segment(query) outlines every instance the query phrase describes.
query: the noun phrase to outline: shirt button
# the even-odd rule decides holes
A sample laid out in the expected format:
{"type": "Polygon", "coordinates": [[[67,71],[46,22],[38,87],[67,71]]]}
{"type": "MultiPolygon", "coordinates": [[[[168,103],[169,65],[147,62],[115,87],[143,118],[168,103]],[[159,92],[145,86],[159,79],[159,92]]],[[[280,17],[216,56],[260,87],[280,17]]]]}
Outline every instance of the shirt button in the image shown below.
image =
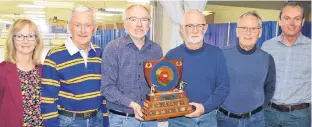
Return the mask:
{"type": "Polygon", "coordinates": [[[139,63],[139,66],[141,66],[141,63],[139,63]]]}
{"type": "Polygon", "coordinates": [[[137,76],[140,78],[140,75],[137,76]]]}
{"type": "Polygon", "coordinates": [[[142,87],[140,87],[138,88],[142,90],[142,87]]]}

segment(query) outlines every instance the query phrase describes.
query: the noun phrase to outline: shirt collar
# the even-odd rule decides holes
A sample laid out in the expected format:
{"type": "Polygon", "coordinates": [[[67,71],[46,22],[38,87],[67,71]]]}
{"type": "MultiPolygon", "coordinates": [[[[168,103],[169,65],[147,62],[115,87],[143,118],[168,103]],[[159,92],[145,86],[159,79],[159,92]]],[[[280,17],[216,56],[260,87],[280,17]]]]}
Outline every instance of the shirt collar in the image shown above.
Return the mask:
{"type": "MultiPolygon", "coordinates": [[[[126,41],[126,44],[129,44],[133,43],[134,45],[134,43],[129,34],[128,33],[125,37],[126,41]]],[[[146,35],[145,34],[144,45],[146,44],[150,44],[150,42],[146,35]]]]}
{"type": "MultiPolygon", "coordinates": [[[[71,56],[75,54],[80,51],[78,47],[74,44],[70,36],[66,41],[65,44],[66,49],[67,49],[71,56]]],[[[95,48],[94,47],[90,41],[90,45],[91,49],[95,51],[96,52],[95,48]]],[[[89,50],[90,52],[90,49],[89,50]]]]}
{"type": "MultiPolygon", "coordinates": [[[[304,44],[304,40],[303,42],[304,37],[301,32],[300,32],[298,37],[294,43],[293,45],[302,44],[304,44]]],[[[277,38],[278,42],[279,42],[285,45],[283,41],[283,34],[280,34],[277,38]]]]}
{"type": "Polygon", "coordinates": [[[256,50],[256,45],[250,50],[248,51],[244,50],[239,44],[239,42],[236,46],[237,50],[242,54],[246,55],[253,54],[256,50]]]}

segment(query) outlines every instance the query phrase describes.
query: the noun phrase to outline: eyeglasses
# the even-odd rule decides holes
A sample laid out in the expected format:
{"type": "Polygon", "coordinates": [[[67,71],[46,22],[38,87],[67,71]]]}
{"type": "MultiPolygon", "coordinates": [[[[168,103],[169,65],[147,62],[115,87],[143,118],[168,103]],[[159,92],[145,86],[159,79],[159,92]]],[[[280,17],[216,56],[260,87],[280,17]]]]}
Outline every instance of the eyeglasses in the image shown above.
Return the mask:
{"type": "Polygon", "coordinates": [[[35,35],[30,35],[32,34],[27,35],[23,35],[19,34],[21,35],[15,35],[13,36],[16,40],[21,41],[23,41],[26,37],[28,41],[34,41],[35,40],[37,36],[35,35]]]}
{"type": "Polygon", "coordinates": [[[198,25],[192,24],[188,24],[184,26],[186,27],[185,28],[190,31],[193,30],[194,30],[195,26],[197,30],[203,30],[205,26],[205,24],[196,24],[198,25]]]}
{"type": "Polygon", "coordinates": [[[239,28],[244,32],[246,32],[250,31],[252,33],[257,33],[260,28],[261,27],[236,27],[239,28]]]}
{"type": "Polygon", "coordinates": [[[132,23],[135,23],[133,24],[140,22],[143,24],[147,24],[150,23],[150,19],[148,18],[139,18],[135,17],[131,17],[126,20],[128,20],[132,23]]]}

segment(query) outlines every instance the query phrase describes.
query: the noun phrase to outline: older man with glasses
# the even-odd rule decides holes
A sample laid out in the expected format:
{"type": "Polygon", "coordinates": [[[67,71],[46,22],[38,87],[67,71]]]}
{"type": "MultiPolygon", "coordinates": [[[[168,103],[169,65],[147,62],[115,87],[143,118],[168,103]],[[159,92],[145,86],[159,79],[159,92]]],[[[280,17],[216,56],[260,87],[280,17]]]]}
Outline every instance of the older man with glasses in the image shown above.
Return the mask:
{"type": "Polygon", "coordinates": [[[143,121],[142,107],[147,94],[150,90],[145,80],[143,71],[143,62],[146,61],[157,60],[162,58],[162,51],[160,46],[156,43],[151,41],[145,36],[149,28],[150,22],[150,14],[148,8],[142,5],[131,5],[125,10],[124,21],[124,26],[128,34],[109,43],[104,50],[102,57],[102,82],[101,88],[102,94],[107,98],[107,107],[109,110],[109,123],[110,127],[139,127],[143,126],[148,127],[157,127],[157,121],[143,121]]]}
{"type": "Polygon", "coordinates": [[[233,46],[225,47],[223,51],[226,59],[228,71],[230,79],[230,91],[228,96],[223,104],[219,107],[217,116],[218,126],[221,127],[265,127],[264,117],[264,113],[263,108],[268,105],[269,101],[272,97],[274,92],[275,80],[275,65],[272,56],[267,53],[256,47],[256,42],[261,36],[262,30],[261,26],[262,22],[260,16],[253,12],[248,12],[241,15],[238,20],[238,26],[236,29],[236,33],[239,41],[237,45],[233,46]]]}
{"type": "Polygon", "coordinates": [[[196,108],[195,109],[194,112],[186,115],[186,116],[169,119],[169,127],[213,127],[217,127],[216,116],[216,110],[219,105],[223,103],[228,94],[229,86],[228,72],[227,74],[225,59],[221,49],[203,42],[203,37],[208,27],[205,21],[204,15],[200,11],[196,10],[190,10],[185,13],[183,22],[180,26],[180,30],[183,35],[184,43],[177,47],[169,51],[166,56],[169,59],[177,60],[178,59],[183,59],[183,69],[182,76],[181,80],[187,83],[187,84],[184,88],[191,103],[189,104],[196,108]]]}

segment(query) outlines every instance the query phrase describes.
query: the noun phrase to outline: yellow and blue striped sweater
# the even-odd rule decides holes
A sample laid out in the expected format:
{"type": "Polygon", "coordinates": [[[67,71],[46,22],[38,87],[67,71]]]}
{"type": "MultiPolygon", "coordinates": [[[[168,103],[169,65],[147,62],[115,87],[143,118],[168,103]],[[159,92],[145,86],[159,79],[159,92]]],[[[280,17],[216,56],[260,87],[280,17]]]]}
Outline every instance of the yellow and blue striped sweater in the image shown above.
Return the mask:
{"type": "Polygon", "coordinates": [[[92,45],[94,49],[89,51],[88,55],[87,64],[86,68],[83,57],[78,52],[72,55],[68,51],[64,45],[53,48],[49,51],[46,57],[43,66],[42,83],[41,106],[40,104],[41,111],[45,126],[59,126],[58,110],[63,110],[71,112],[79,113],[88,112],[100,109],[103,102],[103,97],[100,91],[101,69],[101,60],[102,50],[98,46],[92,45]]]}

